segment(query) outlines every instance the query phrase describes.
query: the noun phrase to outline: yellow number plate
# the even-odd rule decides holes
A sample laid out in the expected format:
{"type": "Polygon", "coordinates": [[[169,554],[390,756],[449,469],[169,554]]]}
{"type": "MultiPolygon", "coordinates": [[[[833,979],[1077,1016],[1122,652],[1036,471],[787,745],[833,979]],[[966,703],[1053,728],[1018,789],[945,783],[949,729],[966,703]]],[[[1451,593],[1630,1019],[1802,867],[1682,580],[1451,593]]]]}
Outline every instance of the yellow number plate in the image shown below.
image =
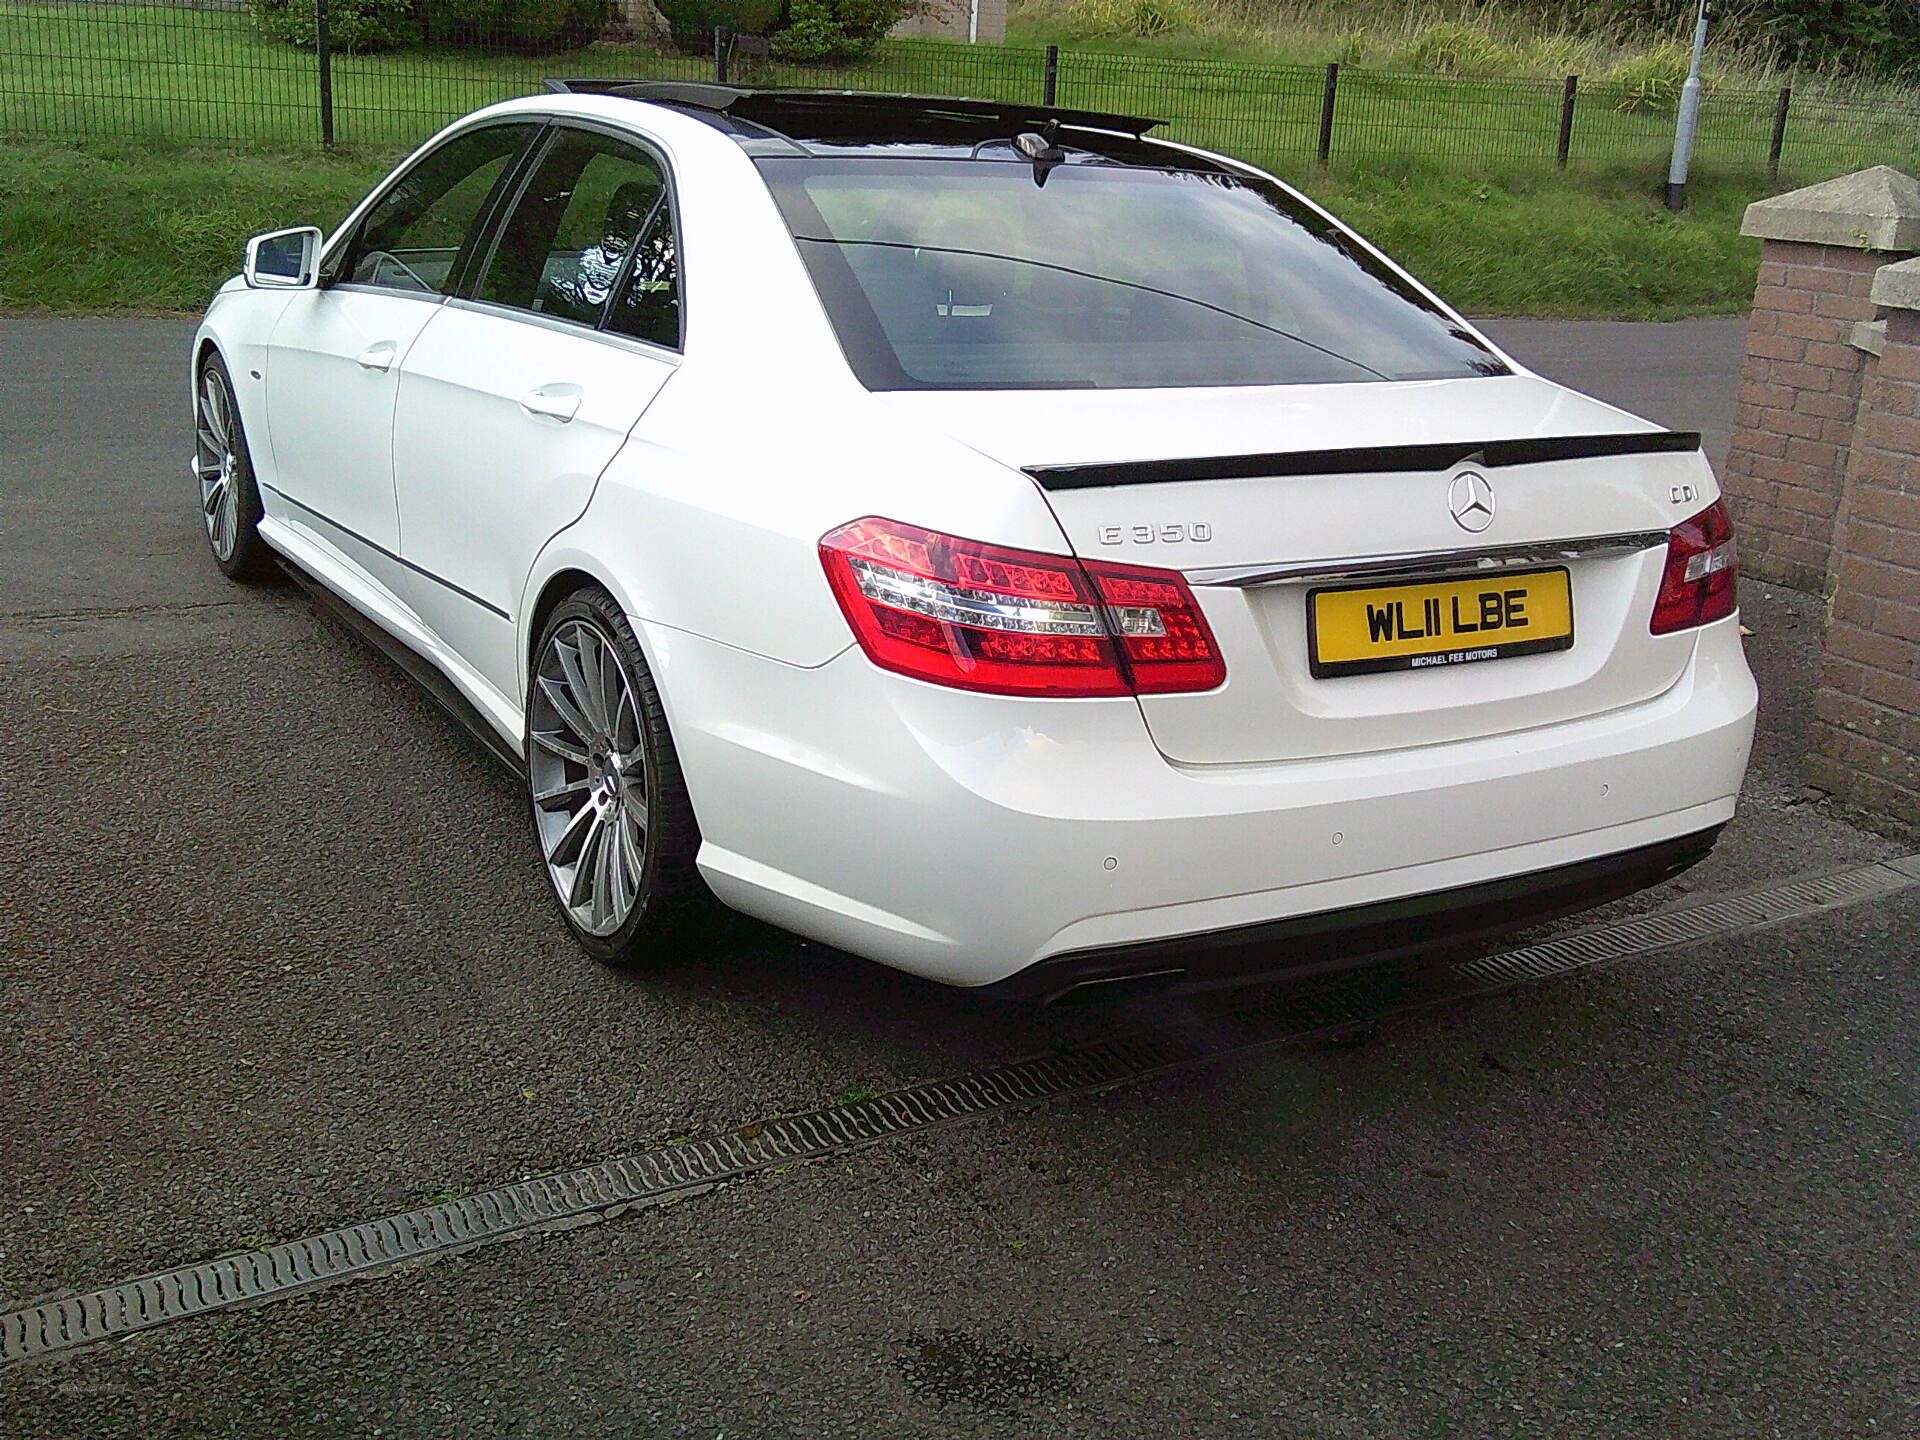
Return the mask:
{"type": "Polygon", "coordinates": [[[1311,670],[1316,677],[1445,666],[1570,648],[1574,640],[1569,573],[1563,568],[1519,573],[1492,573],[1484,577],[1396,585],[1321,589],[1310,592],[1307,601],[1311,670]]]}

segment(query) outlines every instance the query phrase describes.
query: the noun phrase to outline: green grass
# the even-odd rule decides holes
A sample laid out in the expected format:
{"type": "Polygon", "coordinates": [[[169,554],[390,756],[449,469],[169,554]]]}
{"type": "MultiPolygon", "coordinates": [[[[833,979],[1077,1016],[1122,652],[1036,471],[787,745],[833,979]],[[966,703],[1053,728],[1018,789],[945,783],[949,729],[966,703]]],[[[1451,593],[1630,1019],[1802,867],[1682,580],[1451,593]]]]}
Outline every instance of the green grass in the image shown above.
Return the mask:
{"type": "MultiPolygon", "coordinates": [[[[1272,64],[1323,65],[1330,61],[1379,69],[1553,79],[1576,73],[1586,80],[1621,80],[1662,73],[1676,86],[1687,73],[1691,33],[1690,17],[1664,27],[1607,0],[1542,4],[1537,0],[1010,0],[1009,39],[1020,45],[1047,44],[1191,58],[1232,59],[1272,64]]],[[[1831,66],[1797,72],[1781,68],[1777,47],[1722,4],[1710,32],[1704,67],[1707,83],[1766,89],[1791,81],[1801,93],[1884,103],[1889,109],[1914,109],[1917,88],[1831,66]]]]}
{"type": "MultiPolygon", "coordinates": [[[[1467,175],[1421,164],[1323,170],[1310,163],[1285,166],[1287,177],[1366,234],[1455,304],[1471,313],[1647,319],[1743,310],[1752,295],[1758,247],[1736,234],[1743,206],[1761,191],[1752,181],[1704,175],[1692,186],[1689,212],[1677,219],[1660,207],[1656,183],[1633,173],[1467,175]]],[[[63,312],[198,312],[220,281],[237,270],[246,236],[308,221],[330,229],[399,153],[233,150],[115,141],[76,146],[41,142],[0,143],[0,307],[63,312]]]]}
{"type": "MultiPolygon", "coordinates": [[[[1315,69],[1249,65],[1221,17],[1304,26],[1331,13],[1311,0],[1179,0],[1193,27],[1147,38],[1105,35],[1103,51],[1069,50],[1061,59],[1059,103],[1157,116],[1167,135],[1263,163],[1323,200],[1465,310],[1486,313],[1644,318],[1741,309],[1751,294],[1756,250],[1736,235],[1741,207],[1763,191],[1771,97],[1721,87],[1704,108],[1691,210],[1676,221],[1656,203],[1673,124],[1660,99],[1626,84],[1583,86],[1569,171],[1553,165],[1562,91],[1555,80],[1485,76],[1429,47],[1433,73],[1343,70],[1329,169],[1315,164],[1323,81],[1315,69]],[[1210,45],[1229,58],[1178,58],[1177,50],[1210,45]]],[[[246,235],[296,222],[333,223],[400,154],[448,120],[489,101],[536,90],[545,74],[704,77],[708,62],[606,44],[565,56],[519,57],[424,51],[334,59],[335,152],[319,149],[314,56],[262,38],[245,14],[151,5],[0,4],[0,137],[0,225],[0,305],[48,310],[195,311],[236,264],[246,235]]],[[[1035,49],[890,41],[869,66],[836,71],[762,67],[750,80],[1012,99],[1039,95],[1043,60],[1035,49]]],[[[1789,130],[1782,184],[1882,161],[1913,167],[1920,154],[1910,107],[1805,101],[1789,130]]],[[[1027,15],[1137,2],[1177,8],[1174,0],[1028,0],[1027,15]]],[[[1342,0],[1351,25],[1381,24],[1381,0],[1342,0]]],[[[1348,52],[1399,55],[1378,35],[1348,52]]]]}
{"type": "MultiPolygon", "coordinates": [[[[61,139],[148,137],[176,141],[300,145],[319,135],[314,56],[262,37],[245,14],[154,5],[41,5],[0,2],[0,135],[61,139]]],[[[1103,51],[1070,50],[1061,59],[1059,103],[1155,116],[1167,135],[1275,165],[1314,154],[1323,86],[1313,66],[1251,66],[1244,46],[1211,60],[1165,53],[1113,54],[1128,39],[1108,36],[1103,51]]],[[[1456,169],[1552,165],[1562,95],[1558,79],[1460,73],[1437,50],[1421,74],[1349,67],[1342,79],[1333,141],[1336,156],[1351,162],[1422,159],[1456,169]]],[[[696,57],[658,55],[632,46],[598,45],[568,56],[524,57],[427,50],[334,58],[336,137],[349,146],[396,148],[416,143],[441,124],[482,104],[539,89],[542,77],[556,74],[704,78],[711,65],[696,57]]],[[[763,65],[752,81],[1019,99],[1039,97],[1043,62],[1040,50],[913,41],[887,43],[870,64],[842,71],[763,65]]],[[[1911,96],[1890,94],[1884,103],[1854,104],[1802,96],[1788,133],[1785,167],[1793,175],[1828,175],[1876,162],[1910,165],[1920,160],[1911,96]]],[[[1576,165],[1662,167],[1672,138],[1671,91],[1640,82],[1585,83],[1573,134],[1576,165]]],[[[1721,86],[1708,92],[1696,154],[1703,167],[1763,166],[1771,125],[1772,91],[1721,86]]],[[[1177,34],[1138,43],[1159,52],[1184,40],[1177,34]]]]}
{"type": "Polygon", "coordinates": [[[1570,318],[1669,319],[1709,313],[1743,313],[1751,304],[1760,246],[1737,233],[1746,205],[1768,191],[1750,178],[1696,173],[1682,216],[1666,211],[1657,185],[1634,173],[1586,173],[1567,178],[1527,172],[1482,180],[1416,166],[1395,166],[1333,174],[1291,174],[1286,176],[1468,314],[1570,318]]]}
{"type": "Polygon", "coordinates": [[[0,306],[51,311],[191,312],[202,309],[221,280],[237,271],[248,235],[307,221],[331,227],[390,166],[391,156],[205,150],[122,141],[96,143],[83,148],[45,143],[0,143],[0,306]]]}

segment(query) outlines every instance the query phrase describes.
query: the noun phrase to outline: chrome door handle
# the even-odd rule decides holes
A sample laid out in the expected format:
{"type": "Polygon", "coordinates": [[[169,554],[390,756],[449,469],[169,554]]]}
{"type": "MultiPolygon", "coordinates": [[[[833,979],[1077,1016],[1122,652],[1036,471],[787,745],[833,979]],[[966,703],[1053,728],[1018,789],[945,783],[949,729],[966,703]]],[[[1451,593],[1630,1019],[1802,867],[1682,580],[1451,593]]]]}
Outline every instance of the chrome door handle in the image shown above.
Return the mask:
{"type": "Polygon", "coordinates": [[[578,413],[582,400],[582,393],[578,386],[563,385],[537,387],[520,398],[519,404],[528,413],[553,419],[563,423],[570,422],[578,413]]]}
{"type": "Polygon", "coordinates": [[[397,356],[397,345],[391,341],[383,341],[370,346],[357,357],[357,364],[370,371],[385,372],[391,368],[397,356]]]}

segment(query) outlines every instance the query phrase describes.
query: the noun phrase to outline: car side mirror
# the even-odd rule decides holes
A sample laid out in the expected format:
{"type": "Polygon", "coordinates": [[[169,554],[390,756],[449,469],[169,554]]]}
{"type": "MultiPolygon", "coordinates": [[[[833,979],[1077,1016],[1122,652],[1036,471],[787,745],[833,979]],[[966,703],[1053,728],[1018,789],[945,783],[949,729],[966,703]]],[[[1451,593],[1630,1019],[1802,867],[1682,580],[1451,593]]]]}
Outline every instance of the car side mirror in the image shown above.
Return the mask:
{"type": "Polygon", "coordinates": [[[317,227],[306,226],[264,234],[248,240],[243,273],[245,283],[252,288],[308,289],[317,287],[322,233],[317,227]]]}

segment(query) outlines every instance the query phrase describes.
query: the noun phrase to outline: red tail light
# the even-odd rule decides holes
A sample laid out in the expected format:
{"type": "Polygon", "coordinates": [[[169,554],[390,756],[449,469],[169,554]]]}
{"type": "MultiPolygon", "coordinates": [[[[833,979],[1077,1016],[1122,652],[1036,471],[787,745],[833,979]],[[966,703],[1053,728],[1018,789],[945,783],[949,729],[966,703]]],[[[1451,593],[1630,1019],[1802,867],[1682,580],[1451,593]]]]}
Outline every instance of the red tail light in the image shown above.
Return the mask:
{"type": "Polygon", "coordinates": [[[1723,502],[1716,500],[1710,507],[1671,530],[1666,563],[1650,626],[1652,634],[1662,634],[1701,626],[1732,614],[1736,608],[1737,560],[1733,529],[1723,502]]]}
{"type": "Polygon", "coordinates": [[[1102,563],[1083,565],[1072,557],[1016,550],[963,540],[897,522],[868,518],[840,527],[821,540],[820,551],[830,585],[864,652],[880,667],[935,683],[993,693],[1068,697],[1111,696],[1211,689],[1224,681],[1225,667],[1189,588],[1176,572],[1102,563]]]}

